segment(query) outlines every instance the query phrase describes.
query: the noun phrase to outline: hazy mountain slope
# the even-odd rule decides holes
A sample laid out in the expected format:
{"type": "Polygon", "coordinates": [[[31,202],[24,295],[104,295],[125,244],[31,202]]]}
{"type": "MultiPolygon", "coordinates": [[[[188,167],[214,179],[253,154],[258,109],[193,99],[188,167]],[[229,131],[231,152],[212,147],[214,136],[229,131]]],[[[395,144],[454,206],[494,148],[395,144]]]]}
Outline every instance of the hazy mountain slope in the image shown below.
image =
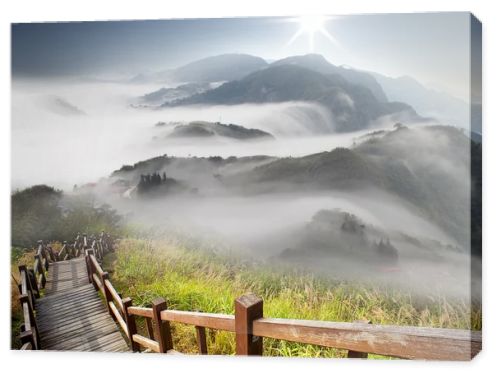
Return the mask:
{"type": "Polygon", "coordinates": [[[267,139],[275,139],[271,134],[258,129],[248,128],[234,124],[223,124],[218,122],[216,123],[201,121],[196,121],[176,126],[173,130],[167,137],[172,138],[204,138],[217,136],[231,139],[242,140],[267,139]]]}
{"type": "MultiPolygon", "coordinates": [[[[389,100],[394,101],[399,101],[407,103],[414,107],[417,112],[423,116],[432,117],[442,123],[457,126],[463,128],[468,129],[469,125],[469,113],[468,104],[464,101],[446,93],[427,88],[412,77],[406,76],[395,78],[389,77],[373,72],[372,75],[382,87],[389,100]]],[[[473,121],[472,130],[478,131],[477,121],[473,121]]]]}
{"type": "Polygon", "coordinates": [[[65,99],[58,96],[50,95],[45,97],[41,100],[42,104],[46,110],[55,114],[63,116],[78,116],[85,115],[85,112],[73,104],[69,102],[65,99]]]}
{"type": "Polygon", "coordinates": [[[177,68],[151,74],[142,74],[132,78],[132,82],[170,82],[174,83],[191,82],[201,83],[237,80],[253,72],[266,67],[267,63],[264,59],[250,55],[244,54],[224,54],[200,59],[177,68]]]}
{"type": "Polygon", "coordinates": [[[411,107],[403,103],[379,102],[368,88],[353,84],[337,74],[326,75],[295,65],[276,65],[249,75],[240,80],[228,82],[215,89],[164,105],[169,106],[174,106],[200,104],[223,104],[262,103],[296,101],[307,101],[320,103],[331,111],[335,121],[336,130],[341,132],[358,130],[368,127],[371,122],[382,116],[402,112],[417,118],[419,117],[411,107]]]}
{"type": "Polygon", "coordinates": [[[387,97],[381,86],[374,77],[367,73],[353,69],[344,68],[340,66],[336,66],[327,61],[321,54],[308,54],[306,55],[296,56],[292,56],[273,62],[270,66],[289,65],[295,65],[312,70],[325,75],[336,74],[342,77],[351,83],[354,84],[363,86],[369,89],[378,101],[383,102],[387,102],[387,97]]]}
{"type": "Polygon", "coordinates": [[[189,83],[178,86],[174,88],[162,88],[152,92],[146,94],[138,98],[139,103],[142,103],[154,105],[158,105],[175,100],[183,98],[206,91],[213,87],[208,83],[189,83]]]}
{"type": "Polygon", "coordinates": [[[205,58],[175,69],[172,76],[179,82],[203,82],[226,81],[239,79],[253,72],[266,67],[267,63],[264,59],[246,54],[224,54],[205,58]]]}
{"type": "Polygon", "coordinates": [[[399,128],[379,138],[372,139],[356,147],[355,151],[377,164],[385,173],[389,189],[423,210],[431,220],[438,224],[462,244],[470,243],[469,234],[464,229],[470,227],[470,172],[471,168],[470,149],[470,141],[465,133],[454,127],[434,126],[419,128],[399,128]]]}
{"type": "MultiPolygon", "coordinates": [[[[137,184],[140,174],[159,172],[185,183],[189,189],[195,189],[202,195],[216,194],[249,195],[296,193],[309,195],[314,192],[344,192],[365,195],[372,190],[381,191],[405,203],[416,216],[423,217],[440,228],[465,248],[470,244],[470,233],[464,229],[470,228],[470,208],[471,202],[470,175],[471,151],[469,138],[456,127],[434,126],[408,128],[400,125],[391,131],[376,132],[351,148],[339,148],[329,151],[296,158],[281,158],[260,156],[241,158],[231,157],[191,158],[159,157],[130,166],[125,166],[113,174],[113,178],[127,179],[132,184],[137,184]]],[[[472,203],[480,202],[481,193],[479,175],[475,173],[472,203]]],[[[480,170],[480,147],[472,148],[473,158],[473,171],[480,170]]],[[[474,232],[479,233],[477,225],[474,232]]]]}
{"type": "Polygon", "coordinates": [[[381,136],[374,136],[351,149],[338,148],[330,151],[299,158],[283,158],[255,168],[249,172],[228,178],[228,184],[244,186],[246,191],[272,191],[322,189],[331,190],[347,190],[376,188],[398,196],[420,210],[420,214],[425,216],[442,228],[462,244],[469,244],[468,233],[462,229],[469,227],[470,196],[470,152],[469,141],[465,134],[453,127],[431,126],[419,128],[400,127],[381,136]]]}
{"type": "Polygon", "coordinates": [[[362,188],[368,185],[383,186],[384,182],[382,173],[375,164],[364,159],[352,150],[344,148],[338,148],[328,152],[323,152],[299,158],[282,158],[275,161],[258,167],[243,176],[239,176],[239,180],[234,180],[230,177],[228,181],[231,184],[237,183],[257,191],[264,190],[273,190],[332,189],[339,189],[362,188]]]}

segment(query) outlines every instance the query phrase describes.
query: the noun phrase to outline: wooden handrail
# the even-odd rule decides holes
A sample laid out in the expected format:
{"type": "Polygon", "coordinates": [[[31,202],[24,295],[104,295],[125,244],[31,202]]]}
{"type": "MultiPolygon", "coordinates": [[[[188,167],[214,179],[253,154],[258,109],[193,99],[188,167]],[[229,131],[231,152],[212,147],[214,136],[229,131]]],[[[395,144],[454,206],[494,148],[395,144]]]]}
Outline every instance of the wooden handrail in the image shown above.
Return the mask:
{"type": "MultiPolygon", "coordinates": [[[[481,349],[482,336],[481,332],[467,330],[385,325],[375,325],[364,323],[327,322],[322,321],[269,318],[260,318],[252,322],[252,336],[265,337],[328,347],[350,350],[362,353],[370,353],[408,359],[457,360],[468,360],[475,356],[481,349]]],[[[235,316],[231,315],[172,310],[163,310],[160,315],[162,320],[192,325],[201,328],[207,328],[235,332],[235,316]]],[[[132,306],[128,310],[130,314],[148,318],[152,318],[152,308],[132,306]]]]}
{"type": "Polygon", "coordinates": [[[21,326],[21,333],[20,338],[24,349],[29,342],[31,348],[38,349],[40,341],[34,313],[34,305],[35,293],[32,288],[28,271],[24,265],[19,266],[20,278],[20,282],[19,286],[20,296],[19,300],[21,305],[23,318],[23,323],[21,326]]]}
{"type": "Polygon", "coordinates": [[[263,318],[253,321],[253,335],[258,336],[317,345],[409,359],[460,360],[469,360],[481,350],[481,333],[467,330],[381,325],[373,325],[369,324],[280,319],[263,318]]]}
{"type": "MultiPolygon", "coordinates": [[[[236,353],[247,355],[262,355],[262,337],[349,350],[350,357],[366,357],[368,353],[408,359],[451,360],[471,360],[482,348],[482,332],[468,330],[386,325],[376,325],[366,322],[356,322],[352,323],[273,318],[263,318],[263,300],[253,294],[245,295],[235,300],[235,315],[185,311],[167,309],[167,305],[164,299],[154,299],[152,308],[133,306],[130,298],[122,299],[110,280],[108,274],[100,266],[96,253],[103,254],[111,248],[107,242],[103,233],[98,241],[91,237],[92,248],[85,250],[89,279],[104,295],[109,312],[129,339],[133,351],[138,351],[140,346],[155,352],[169,352],[172,348],[170,321],[195,326],[199,353],[203,354],[207,353],[205,328],[233,332],[236,336],[236,353]],[[145,318],[150,338],[138,334],[135,322],[135,316],[145,318]]],[[[24,267],[20,267],[21,282],[19,286],[24,319],[22,338],[23,342],[23,349],[38,349],[39,340],[33,313],[35,291],[31,285],[28,270],[24,267]]],[[[34,273],[44,276],[44,263],[49,257],[41,243],[37,250],[34,273]]],[[[76,238],[75,247],[87,243],[87,237],[84,233],[83,240],[76,238]]]]}
{"type": "MultiPolygon", "coordinates": [[[[21,349],[40,349],[40,340],[37,326],[35,318],[35,298],[40,297],[40,290],[44,288],[47,281],[45,273],[49,270],[51,263],[77,257],[84,254],[84,245],[88,244],[87,235],[83,233],[83,237],[78,233],[73,244],[69,244],[64,240],[63,246],[59,252],[54,252],[50,245],[46,245],[42,240],[38,241],[35,250],[33,270],[29,270],[23,265],[19,266],[20,274],[20,282],[19,287],[21,308],[23,313],[23,323],[21,326],[21,333],[19,337],[22,343],[21,349]]],[[[103,276],[107,274],[102,269],[95,256],[95,249],[93,249],[91,254],[86,256],[87,271],[89,274],[89,283],[93,282],[97,288],[104,294],[107,289],[113,301],[109,306],[110,313],[115,313],[116,319],[124,331],[128,334],[128,329],[127,318],[122,300],[117,292],[109,281],[103,281],[103,276]]],[[[102,233],[101,238],[105,237],[110,238],[107,234],[102,233]]],[[[101,248],[100,252],[101,258],[105,252],[101,248]]],[[[97,244],[94,239],[93,245],[97,244]]],[[[128,301],[129,306],[132,301],[128,301]]]]}
{"type": "Polygon", "coordinates": [[[113,314],[120,326],[127,336],[128,338],[129,334],[129,331],[127,327],[127,325],[122,316],[120,312],[114,303],[115,302],[109,302],[109,305],[113,314]]]}
{"type": "Polygon", "coordinates": [[[94,273],[92,276],[94,282],[97,286],[100,291],[104,294],[104,286],[102,284],[101,280],[98,276],[98,275],[94,273]]]}
{"type": "Polygon", "coordinates": [[[141,307],[135,306],[133,306],[128,308],[128,313],[134,315],[147,318],[153,318],[153,312],[152,308],[141,307]]]}
{"type": "Polygon", "coordinates": [[[148,349],[157,353],[160,352],[160,347],[158,342],[138,334],[134,334],[132,337],[135,342],[148,349]]]}
{"type": "Polygon", "coordinates": [[[125,313],[124,308],[122,301],[122,298],[121,298],[109,279],[107,279],[106,281],[105,279],[105,284],[109,291],[113,299],[113,301],[119,306],[116,308],[119,308],[122,315],[123,314],[125,313]]]}
{"type": "Polygon", "coordinates": [[[218,314],[185,311],[171,310],[165,310],[161,312],[161,320],[176,322],[186,324],[213,329],[226,331],[235,332],[235,319],[234,315],[218,314]]]}
{"type": "Polygon", "coordinates": [[[100,278],[104,273],[104,272],[96,258],[95,255],[90,255],[90,260],[93,264],[94,268],[100,278]]]}

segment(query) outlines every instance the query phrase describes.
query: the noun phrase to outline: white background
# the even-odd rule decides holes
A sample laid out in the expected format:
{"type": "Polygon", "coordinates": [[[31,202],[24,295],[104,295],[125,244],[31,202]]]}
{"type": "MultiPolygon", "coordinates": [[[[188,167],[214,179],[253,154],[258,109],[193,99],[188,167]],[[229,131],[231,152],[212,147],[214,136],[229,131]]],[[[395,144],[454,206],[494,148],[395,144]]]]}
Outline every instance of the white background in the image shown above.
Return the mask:
{"type": "Polygon", "coordinates": [[[500,332],[499,305],[500,295],[496,293],[500,285],[500,251],[498,247],[497,230],[500,224],[498,195],[500,191],[496,162],[499,162],[500,122],[498,114],[498,94],[500,62],[499,53],[500,19],[493,0],[455,1],[422,0],[418,1],[362,0],[343,1],[289,0],[281,2],[268,0],[230,1],[219,0],[197,1],[192,0],[172,1],[126,0],[114,1],[36,0],[30,1],[16,0],[8,3],[4,0],[0,6],[1,29],[0,90],[0,156],[1,170],[0,199],[1,269],[0,278],[1,308],[1,351],[0,372],[4,375],[35,373],[39,374],[64,375],[96,374],[107,375],[114,373],[145,375],[151,373],[179,375],[196,373],[202,375],[239,374],[306,374],[311,376],[318,374],[417,375],[450,374],[457,375],[486,374],[498,374],[496,360],[500,360],[500,332]],[[461,363],[408,361],[364,361],[333,359],[297,359],[213,357],[169,357],[158,355],[83,353],[55,353],[10,351],[10,296],[9,248],[10,188],[10,22],[179,18],[319,14],[334,14],[401,12],[413,12],[417,11],[472,11],[483,23],[483,148],[484,152],[483,193],[484,290],[483,350],[474,361],[461,363]]]}

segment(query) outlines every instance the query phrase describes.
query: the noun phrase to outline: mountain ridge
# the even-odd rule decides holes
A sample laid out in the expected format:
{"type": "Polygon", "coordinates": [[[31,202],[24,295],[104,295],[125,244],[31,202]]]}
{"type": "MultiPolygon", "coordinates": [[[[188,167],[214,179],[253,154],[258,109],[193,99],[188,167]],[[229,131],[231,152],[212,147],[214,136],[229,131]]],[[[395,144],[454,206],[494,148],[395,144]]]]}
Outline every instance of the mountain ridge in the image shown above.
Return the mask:
{"type": "Polygon", "coordinates": [[[291,101],[298,101],[315,102],[323,105],[331,111],[336,124],[336,130],[340,132],[354,131],[367,128],[370,124],[381,116],[402,113],[416,119],[421,119],[412,107],[404,103],[396,102],[379,102],[369,89],[361,85],[353,84],[338,74],[325,75],[307,68],[290,64],[278,64],[252,73],[239,80],[228,82],[214,89],[182,99],[164,104],[163,107],[170,107],[192,105],[231,105],[249,103],[275,103],[291,101]]]}

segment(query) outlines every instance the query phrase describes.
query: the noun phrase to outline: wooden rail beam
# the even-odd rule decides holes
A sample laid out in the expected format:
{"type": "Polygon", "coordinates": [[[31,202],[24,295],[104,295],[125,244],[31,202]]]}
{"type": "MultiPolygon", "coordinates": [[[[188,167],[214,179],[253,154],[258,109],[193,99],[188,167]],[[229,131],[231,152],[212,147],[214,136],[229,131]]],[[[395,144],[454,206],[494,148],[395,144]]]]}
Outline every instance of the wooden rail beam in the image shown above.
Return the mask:
{"type": "Polygon", "coordinates": [[[154,352],[159,353],[163,351],[160,351],[160,347],[159,343],[153,340],[135,333],[132,338],[135,343],[139,344],[148,349],[149,349],[154,352]]]}
{"type": "Polygon", "coordinates": [[[117,318],[113,315],[113,311],[110,303],[112,303],[113,299],[111,292],[109,289],[108,284],[105,282],[109,279],[109,275],[107,272],[103,272],[101,276],[101,283],[103,287],[106,304],[109,313],[117,322],[118,318],[117,318]]]}
{"type": "Polygon", "coordinates": [[[129,312],[132,314],[142,317],[150,318],[151,320],[154,316],[153,315],[153,309],[151,308],[141,307],[133,306],[129,308],[129,312]]]}
{"type": "Polygon", "coordinates": [[[121,312],[123,313],[125,312],[124,307],[122,301],[122,299],[119,294],[114,287],[108,277],[104,282],[111,297],[117,305],[121,312]]]}
{"type": "Polygon", "coordinates": [[[177,322],[185,324],[226,331],[233,332],[235,331],[235,320],[234,315],[218,314],[198,312],[194,312],[173,310],[164,310],[161,314],[162,319],[168,321],[177,322]]]}
{"type": "Polygon", "coordinates": [[[414,327],[363,324],[359,323],[325,322],[319,321],[263,318],[253,322],[254,334],[265,337],[355,351],[411,359],[444,360],[470,360],[478,353],[481,347],[481,333],[467,330],[414,327]]]}
{"type": "MultiPolygon", "coordinates": [[[[368,353],[364,352],[361,352],[352,350],[348,350],[347,357],[348,358],[352,358],[367,359],[368,357],[368,353]]],[[[355,320],[354,322],[356,323],[371,324],[371,321],[369,320],[355,320]]]]}

